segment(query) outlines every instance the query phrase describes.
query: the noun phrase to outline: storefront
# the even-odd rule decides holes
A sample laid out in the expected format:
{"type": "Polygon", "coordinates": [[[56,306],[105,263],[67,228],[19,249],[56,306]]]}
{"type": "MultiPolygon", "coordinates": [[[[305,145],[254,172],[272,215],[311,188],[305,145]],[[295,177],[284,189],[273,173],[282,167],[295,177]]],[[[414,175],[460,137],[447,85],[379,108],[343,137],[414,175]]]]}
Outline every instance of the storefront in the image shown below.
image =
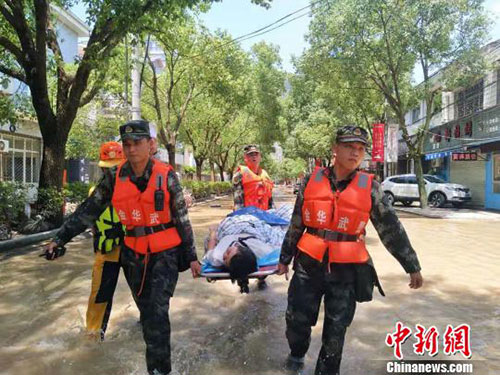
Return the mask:
{"type": "Polygon", "coordinates": [[[473,148],[478,149],[486,156],[485,177],[485,201],[484,208],[491,209],[500,210],[500,138],[481,143],[483,144],[473,148]]]}
{"type": "Polygon", "coordinates": [[[494,209],[500,209],[500,180],[498,167],[500,150],[500,105],[489,109],[431,129],[430,134],[424,145],[425,158],[431,163],[427,171],[440,176],[449,182],[462,184],[470,188],[473,198],[471,204],[475,206],[494,209]]]}

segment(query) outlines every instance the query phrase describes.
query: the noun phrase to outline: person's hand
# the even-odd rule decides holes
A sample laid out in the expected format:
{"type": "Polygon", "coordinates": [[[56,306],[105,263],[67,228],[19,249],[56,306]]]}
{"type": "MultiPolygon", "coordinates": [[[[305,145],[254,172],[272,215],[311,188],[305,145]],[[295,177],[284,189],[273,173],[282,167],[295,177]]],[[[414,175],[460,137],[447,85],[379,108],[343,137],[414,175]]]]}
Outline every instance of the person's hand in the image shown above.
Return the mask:
{"type": "Polygon", "coordinates": [[[201,273],[201,266],[200,264],[197,260],[195,261],[190,262],[190,267],[192,274],[193,278],[199,277],[199,276],[201,273]]]}
{"type": "Polygon", "coordinates": [[[423,286],[423,278],[420,272],[413,272],[415,273],[410,273],[410,282],[409,287],[412,289],[417,289],[423,286]]]}
{"type": "MultiPolygon", "coordinates": [[[[47,260],[53,260],[57,258],[58,256],[56,249],[58,246],[58,245],[55,241],[51,241],[46,247],[45,245],[44,252],[39,256],[45,256],[47,260]]],[[[61,256],[65,253],[63,252],[62,252],[61,256]]]]}
{"type": "Polygon", "coordinates": [[[188,208],[192,206],[193,204],[193,200],[190,194],[184,194],[184,198],[186,205],[188,208]]]}
{"type": "Polygon", "coordinates": [[[279,262],[278,267],[277,275],[281,275],[285,274],[286,279],[288,280],[288,275],[289,269],[288,265],[287,265],[280,263],[279,262]]]}

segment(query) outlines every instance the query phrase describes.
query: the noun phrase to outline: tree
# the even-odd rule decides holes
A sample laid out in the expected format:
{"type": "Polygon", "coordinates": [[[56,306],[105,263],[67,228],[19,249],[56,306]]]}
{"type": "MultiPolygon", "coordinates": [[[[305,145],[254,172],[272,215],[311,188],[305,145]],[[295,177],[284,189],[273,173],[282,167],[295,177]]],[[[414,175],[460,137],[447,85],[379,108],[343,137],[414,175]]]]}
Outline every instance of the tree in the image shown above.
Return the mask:
{"type": "Polygon", "coordinates": [[[285,74],[281,69],[281,59],[279,55],[279,47],[260,42],[252,46],[251,50],[253,63],[251,87],[253,96],[253,100],[249,110],[252,115],[255,126],[258,128],[258,135],[256,141],[262,146],[266,145],[270,146],[276,141],[281,140],[282,133],[279,124],[279,119],[282,113],[282,109],[280,97],[284,95],[285,89],[285,74]]]}
{"type": "MultiPolygon", "coordinates": [[[[389,115],[397,120],[404,140],[408,146],[410,158],[414,160],[419,187],[421,207],[427,207],[427,199],[421,161],[424,140],[427,136],[436,97],[442,89],[453,89],[453,82],[445,78],[441,88],[431,76],[449,64],[462,65],[461,61],[481,60],[479,50],[486,35],[486,18],[483,12],[481,0],[459,0],[451,2],[446,0],[355,0],[341,0],[332,4],[328,10],[316,13],[311,24],[309,39],[319,67],[324,61],[328,67],[330,61],[335,60],[348,81],[364,82],[364,88],[371,88],[380,93],[386,101],[389,115]],[[425,102],[426,109],[424,117],[414,136],[410,135],[404,115],[421,100],[425,102]],[[412,83],[412,72],[417,65],[422,71],[424,82],[416,86],[412,83]]],[[[481,69],[481,63],[470,65],[466,72],[468,77],[476,77],[481,69]]],[[[444,78],[448,73],[446,69],[441,72],[444,78]]]]}
{"type": "MultiPolygon", "coordinates": [[[[4,0],[0,5],[0,73],[25,83],[30,89],[32,102],[38,121],[44,144],[43,157],[39,185],[43,188],[51,186],[61,190],[66,142],[78,109],[89,102],[96,93],[107,71],[105,65],[111,52],[128,33],[139,31],[149,15],[167,15],[172,18],[181,15],[184,9],[200,3],[210,3],[210,0],[173,0],[168,2],[153,0],[134,0],[121,2],[86,0],[88,11],[88,20],[93,26],[84,54],[74,65],[74,69],[68,69],[68,65],[64,63],[60,46],[56,34],[54,10],[57,4],[66,7],[71,5],[72,1],[61,1],[37,0],[32,3],[22,0],[4,0]],[[52,74],[56,77],[56,94],[54,100],[49,94],[49,78],[52,74]],[[88,88],[89,81],[92,75],[96,75],[95,86],[88,88]]],[[[257,1],[263,5],[267,5],[269,1],[257,1]]]]}

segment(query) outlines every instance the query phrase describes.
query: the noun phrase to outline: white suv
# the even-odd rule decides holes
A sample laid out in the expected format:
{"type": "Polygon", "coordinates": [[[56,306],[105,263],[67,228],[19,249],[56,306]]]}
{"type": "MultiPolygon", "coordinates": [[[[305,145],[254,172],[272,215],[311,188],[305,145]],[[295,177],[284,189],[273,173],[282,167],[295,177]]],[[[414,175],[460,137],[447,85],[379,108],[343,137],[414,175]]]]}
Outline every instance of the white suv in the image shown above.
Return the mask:
{"type": "MultiPolygon", "coordinates": [[[[448,183],[438,177],[431,175],[424,175],[425,186],[430,207],[442,207],[448,202],[457,208],[463,206],[464,203],[471,200],[471,196],[470,189],[462,185],[450,183],[448,183]]],[[[418,187],[416,177],[414,174],[390,176],[383,181],[382,186],[383,190],[387,196],[391,204],[399,201],[406,206],[410,206],[413,201],[419,201],[418,187]]]]}

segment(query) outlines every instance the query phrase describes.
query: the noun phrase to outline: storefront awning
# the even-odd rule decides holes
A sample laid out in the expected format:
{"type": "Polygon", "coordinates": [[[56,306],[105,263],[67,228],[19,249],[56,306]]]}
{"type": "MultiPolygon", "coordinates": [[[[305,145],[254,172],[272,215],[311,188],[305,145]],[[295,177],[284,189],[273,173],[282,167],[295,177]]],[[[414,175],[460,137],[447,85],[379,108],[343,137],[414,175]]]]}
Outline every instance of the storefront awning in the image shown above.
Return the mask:
{"type": "Polygon", "coordinates": [[[467,145],[466,148],[469,149],[475,149],[479,148],[482,153],[486,153],[500,150],[500,137],[497,137],[486,140],[480,141],[473,143],[467,145]]]}

